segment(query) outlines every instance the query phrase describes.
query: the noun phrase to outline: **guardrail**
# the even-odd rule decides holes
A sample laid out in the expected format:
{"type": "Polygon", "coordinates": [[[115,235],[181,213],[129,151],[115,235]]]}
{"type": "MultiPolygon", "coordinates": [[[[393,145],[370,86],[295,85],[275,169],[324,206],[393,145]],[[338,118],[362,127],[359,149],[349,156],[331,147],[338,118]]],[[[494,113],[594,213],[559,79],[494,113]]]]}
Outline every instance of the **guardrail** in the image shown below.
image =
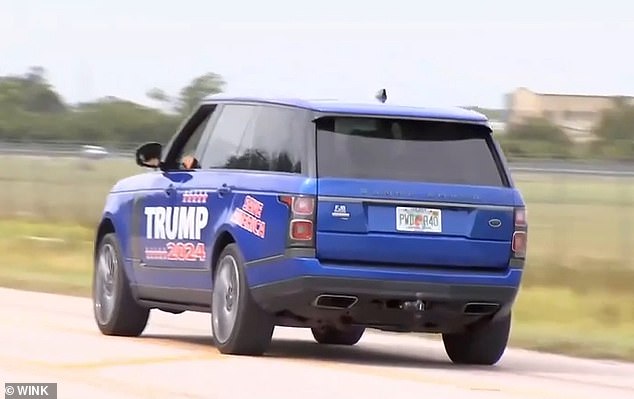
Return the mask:
{"type": "MultiPolygon", "coordinates": [[[[13,144],[0,143],[0,154],[15,155],[46,156],[81,156],[83,144],[66,144],[46,145],[46,146],[31,144],[23,144],[19,145],[13,144]]],[[[135,145],[128,148],[112,148],[104,147],[108,153],[108,157],[125,157],[134,155],[135,145]]]]}

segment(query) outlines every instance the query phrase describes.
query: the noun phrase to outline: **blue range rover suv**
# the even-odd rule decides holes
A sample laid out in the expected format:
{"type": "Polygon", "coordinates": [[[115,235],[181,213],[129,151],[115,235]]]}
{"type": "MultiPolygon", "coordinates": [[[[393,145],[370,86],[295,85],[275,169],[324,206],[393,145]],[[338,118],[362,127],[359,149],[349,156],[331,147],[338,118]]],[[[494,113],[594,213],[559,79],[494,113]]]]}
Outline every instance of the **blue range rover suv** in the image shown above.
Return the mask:
{"type": "Polygon", "coordinates": [[[109,193],[95,239],[93,295],[95,319],[103,335],[136,336],[144,331],[151,308],[169,312],[197,311],[210,313],[213,339],[220,353],[258,356],[266,352],[275,326],[310,328],[317,343],[354,346],[367,328],[389,331],[440,333],[449,358],[455,363],[492,365],[499,361],[506,348],[511,322],[511,312],[521,281],[527,245],[527,221],[524,200],[512,180],[503,155],[484,115],[463,109],[432,109],[397,106],[383,103],[358,104],[324,101],[233,97],[218,95],[206,98],[184,122],[166,146],[151,142],[138,148],[135,162],[151,170],[118,181],[109,193]]]}

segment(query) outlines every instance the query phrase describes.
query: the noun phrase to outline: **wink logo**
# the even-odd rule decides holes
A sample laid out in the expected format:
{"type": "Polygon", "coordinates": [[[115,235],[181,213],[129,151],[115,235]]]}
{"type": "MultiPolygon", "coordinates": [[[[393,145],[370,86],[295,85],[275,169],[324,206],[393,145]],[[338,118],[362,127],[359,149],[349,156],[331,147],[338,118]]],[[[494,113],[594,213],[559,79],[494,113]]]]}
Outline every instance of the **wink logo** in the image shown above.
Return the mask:
{"type": "Polygon", "coordinates": [[[57,383],[5,383],[5,398],[12,397],[41,398],[50,398],[55,399],[57,396],[57,383]]]}
{"type": "Polygon", "coordinates": [[[19,396],[48,396],[48,386],[34,386],[31,385],[27,386],[19,386],[17,387],[17,391],[19,396]]]}

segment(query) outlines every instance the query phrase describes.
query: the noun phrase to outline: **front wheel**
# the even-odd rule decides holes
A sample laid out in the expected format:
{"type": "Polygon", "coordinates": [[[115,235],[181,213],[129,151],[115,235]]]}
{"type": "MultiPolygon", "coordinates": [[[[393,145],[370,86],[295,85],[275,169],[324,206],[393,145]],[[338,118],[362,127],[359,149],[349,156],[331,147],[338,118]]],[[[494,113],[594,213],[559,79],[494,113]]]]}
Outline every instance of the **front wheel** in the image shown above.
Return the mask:
{"type": "Polygon", "coordinates": [[[511,320],[511,313],[498,320],[489,322],[484,324],[480,324],[461,333],[451,334],[443,334],[443,341],[446,352],[452,362],[459,364],[482,365],[493,365],[499,361],[505,351],[507,345],[510,332],[511,320]]]}
{"type": "Polygon", "coordinates": [[[212,302],[212,328],[214,344],[222,354],[249,355],[260,355],[264,353],[270,344],[274,328],[274,323],[271,316],[264,311],[253,299],[248,288],[244,271],[243,261],[236,244],[229,244],[222,252],[217,263],[213,287],[212,302]]]}
{"type": "Polygon", "coordinates": [[[138,304],[132,294],[130,284],[123,267],[123,258],[118,241],[114,233],[108,233],[100,241],[93,271],[93,304],[94,316],[99,329],[104,335],[127,336],[139,336],[145,328],[149,317],[150,310],[138,304]]]}
{"type": "Polygon", "coordinates": [[[312,334],[316,341],[321,344],[338,345],[349,345],[347,346],[355,345],[362,337],[365,331],[365,327],[354,326],[350,326],[343,329],[339,329],[329,326],[318,328],[311,328],[312,334]]]}

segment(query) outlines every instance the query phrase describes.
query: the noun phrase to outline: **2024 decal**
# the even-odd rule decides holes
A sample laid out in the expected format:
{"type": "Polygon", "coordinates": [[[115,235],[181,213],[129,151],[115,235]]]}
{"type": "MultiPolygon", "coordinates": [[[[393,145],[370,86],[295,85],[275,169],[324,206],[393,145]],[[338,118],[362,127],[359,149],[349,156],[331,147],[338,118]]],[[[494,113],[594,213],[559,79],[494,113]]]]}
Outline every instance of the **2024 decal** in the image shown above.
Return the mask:
{"type": "Polygon", "coordinates": [[[156,247],[146,246],[145,251],[145,258],[149,260],[165,260],[170,261],[193,262],[205,261],[207,257],[205,244],[201,241],[203,237],[202,231],[207,227],[209,220],[209,211],[206,205],[208,196],[206,192],[196,191],[183,192],[182,203],[187,204],[201,204],[196,206],[152,206],[143,208],[146,219],[146,238],[149,243],[155,240],[159,241],[156,247]],[[167,239],[169,242],[159,242],[167,239]]]}

